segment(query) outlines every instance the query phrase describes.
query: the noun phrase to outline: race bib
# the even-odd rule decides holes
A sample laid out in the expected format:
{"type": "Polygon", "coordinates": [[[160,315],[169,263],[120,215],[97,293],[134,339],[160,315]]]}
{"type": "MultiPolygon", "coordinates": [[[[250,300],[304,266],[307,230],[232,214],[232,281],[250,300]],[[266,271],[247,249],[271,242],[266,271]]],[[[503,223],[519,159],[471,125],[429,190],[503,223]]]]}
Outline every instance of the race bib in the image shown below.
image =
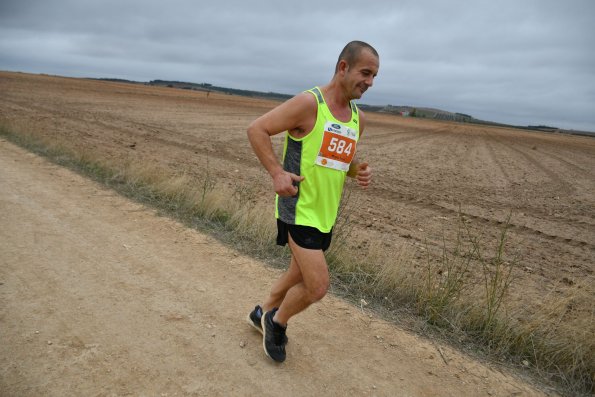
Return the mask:
{"type": "Polygon", "coordinates": [[[354,129],[332,122],[327,122],[324,127],[322,143],[316,161],[316,165],[343,171],[348,171],[356,151],[356,142],[357,133],[354,129]]]}

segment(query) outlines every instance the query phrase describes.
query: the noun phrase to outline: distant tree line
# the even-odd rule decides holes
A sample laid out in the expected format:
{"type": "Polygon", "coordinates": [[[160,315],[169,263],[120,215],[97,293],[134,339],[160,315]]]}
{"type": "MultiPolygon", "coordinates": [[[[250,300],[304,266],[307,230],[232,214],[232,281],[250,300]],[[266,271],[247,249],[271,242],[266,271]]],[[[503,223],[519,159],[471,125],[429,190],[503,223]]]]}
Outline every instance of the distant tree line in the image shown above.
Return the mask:
{"type": "Polygon", "coordinates": [[[193,83],[177,81],[157,80],[153,80],[147,83],[149,85],[164,86],[172,88],[178,88],[191,90],[208,91],[215,91],[233,95],[237,95],[251,97],[258,97],[272,99],[285,100],[289,99],[293,96],[290,95],[272,92],[262,92],[249,90],[245,90],[223,87],[215,86],[209,83],[193,83]]]}

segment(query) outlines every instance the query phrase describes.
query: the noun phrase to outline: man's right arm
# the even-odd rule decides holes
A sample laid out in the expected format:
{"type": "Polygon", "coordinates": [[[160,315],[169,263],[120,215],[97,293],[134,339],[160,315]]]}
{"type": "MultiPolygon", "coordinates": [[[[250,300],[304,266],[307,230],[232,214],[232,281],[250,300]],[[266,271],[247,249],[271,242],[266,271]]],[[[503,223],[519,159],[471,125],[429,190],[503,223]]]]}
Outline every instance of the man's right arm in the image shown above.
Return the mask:
{"type": "Polygon", "coordinates": [[[310,131],[314,124],[316,116],[316,104],[315,99],[311,94],[302,93],[285,102],[252,122],[247,131],[249,141],[256,155],[272,178],[275,192],[281,196],[292,196],[297,194],[297,188],[293,183],[303,180],[303,177],[285,171],[277,159],[272,146],[271,136],[287,131],[298,130],[310,131]]]}

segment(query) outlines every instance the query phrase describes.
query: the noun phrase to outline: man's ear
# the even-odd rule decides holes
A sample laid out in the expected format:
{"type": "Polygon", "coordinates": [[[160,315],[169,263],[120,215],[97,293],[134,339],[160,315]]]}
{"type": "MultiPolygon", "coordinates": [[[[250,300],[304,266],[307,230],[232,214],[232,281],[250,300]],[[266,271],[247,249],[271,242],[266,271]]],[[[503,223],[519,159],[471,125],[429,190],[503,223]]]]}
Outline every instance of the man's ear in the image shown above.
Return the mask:
{"type": "Polygon", "coordinates": [[[338,70],[339,73],[343,74],[349,70],[349,66],[347,62],[343,59],[339,61],[338,70]]]}

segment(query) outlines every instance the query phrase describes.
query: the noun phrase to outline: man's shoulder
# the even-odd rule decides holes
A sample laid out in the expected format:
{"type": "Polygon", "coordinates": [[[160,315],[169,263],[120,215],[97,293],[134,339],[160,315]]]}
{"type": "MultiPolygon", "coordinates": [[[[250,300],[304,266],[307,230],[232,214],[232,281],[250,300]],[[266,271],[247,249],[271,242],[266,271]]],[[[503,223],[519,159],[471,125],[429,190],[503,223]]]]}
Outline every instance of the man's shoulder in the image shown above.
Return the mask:
{"type": "Polygon", "coordinates": [[[312,92],[309,90],[301,92],[293,97],[296,101],[306,106],[317,106],[316,94],[312,92]]]}
{"type": "Polygon", "coordinates": [[[284,104],[286,108],[291,108],[295,111],[300,113],[309,112],[316,112],[318,105],[315,96],[311,93],[306,91],[296,95],[290,99],[284,104]]]}

